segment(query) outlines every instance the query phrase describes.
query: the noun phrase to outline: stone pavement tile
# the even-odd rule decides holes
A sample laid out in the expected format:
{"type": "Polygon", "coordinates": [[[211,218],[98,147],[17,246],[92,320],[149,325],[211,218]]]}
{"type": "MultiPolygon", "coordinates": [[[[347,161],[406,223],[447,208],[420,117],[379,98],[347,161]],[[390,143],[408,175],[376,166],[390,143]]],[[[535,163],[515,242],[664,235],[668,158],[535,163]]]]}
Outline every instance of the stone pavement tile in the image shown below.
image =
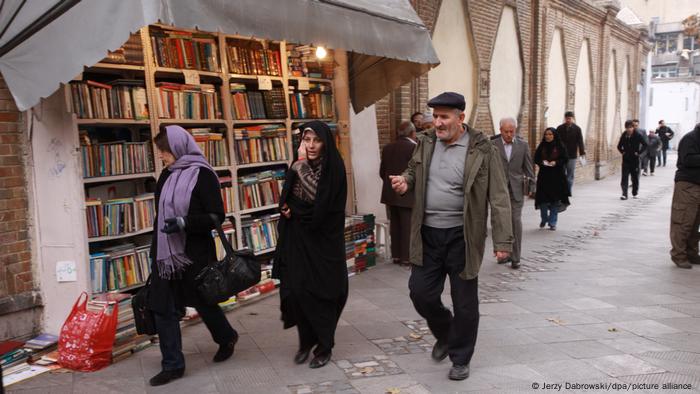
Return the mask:
{"type": "MultiPolygon", "coordinates": [[[[624,376],[619,379],[625,382],[640,385],[645,384],[647,389],[641,392],[654,393],[664,392],[683,393],[696,393],[700,392],[700,376],[696,376],[673,373],[661,373],[657,374],[649,374],[637,376],[624,376]],[[652,389],[650,385],[654,385],[652,389]],[[676,385],[684,385],[681,387],[676,385]]],[[[635,390],[635,393],[640,392],[635,390]]]]}
{"type": "Polygon", "coordinates": [[[422,354],[431,352],[434,345],[413,332],[411,335],[392,338],[385,338],[372,340],[372,343],[376,345],[384,354],[390,356],[408,354],[422,354]]]}
{"type": "Polygon", "coordinates": [[[286,345],[276,349],[270,348],[263,349],[265,355],[274,369],[280,380],[276,383],[287,386],[308,383],[313,383],[336,380],[344,380],[345,376],[342,371],[334,363],[337,359],[335,355],[332,357],[332,361],[322,368],[314,369],[309,368],[308,363],[298,365],[294,363],[293,358],[298,348],[298,345],[286,345]]]}
{"type": "Polygon", "coordinates": [[[550,312],[569,311],[574,310],[569,306],[565,305],[562,303],[549,298],[538,298],[522,299],[516,298],[513,303],[528,311],[536,313],[550,312]]]}
{"type": "Polygon", "coordinates": [[[477,370],[471,369],[469,378],[463,381],[453,381],[448,379],[447,375],[449,368],[444,368],[440,371],[412,373],[411,376],[432,393],[445,393],[456,394],[482,392],[489,390],[494,389],[494,386],[485,381],[482,374],[477,370]]]}
{"type": "MultiPolygon", "coordinates": [[[[219,392],[216,386],[213,372],[209,369],[201,356],[197,355],[186,357],[186,368],[185,375],[172,384],[156,387],[152,387],[148,384],[148,380],[160,371],[159,361],[155,369],[152,363],[146,364],[142,358],[142,364],[144,364],[142,382],[144,385],[147,393],[165,393],[172,394],[173,390],[183,393],[197,392],[206,394],[219,392]]],[[[102,385],[98,384],[93,391],[89,390],[87,392],[94,393],[103,391],[102,385]]],[[[122,377],[120,381],[122,385],[128,384],[131,379],[122,377]]],[[[131,392],[123,386],[122,386],[120,393],[131,392]]],[[[75,386],[78,387],[77,381],[75,386]]]]}
{"type": "MultiPolygon", "coordinates": [[[[45,392],[56,387],[73,387],[74,374],[54,371],[49,371],[51,372],[44,373],[34,378],[26,380],[20,383],[10,386],[10,388],[14,388],[21,387],[21,390],[28,389],[44,389],[45,392]]],[[[5,391],[11,392],[9,389],[5,391]]]]}
{"type": "MultiPolygon", "coordinates": [[[[490,346],[486,347],[482,347],[477,344],[475,352],[470,363],[473,368],[482,368],[515,364],[517,364],[517,362],[509,351],[505,350],[501,347],[496,347],[490,346]]],[[[450,365],[449,361],[446,358],[448,369],[450,365]]]]}
{"type": "MultiPolygon", "coordinates": [[[[556,360],[537,363],[533,363],[527,364],[528,366],[542,375],[547,382],[573,382],[594,379],[606,378],[609,376],[581,360],[556,360]]],[[[542,380],[532,380],[535,381],[544,381],[542,380]]]]}
{"type": "MultiPolygon", "coordinates": [[[[338,343],[354,343],[363,342],[368,339],[360,332],[354,326],[350,325],[351,326],[336,327],[335,342],[338,343]]],[[[296,333],[296,328],[291,329],[296,333]]],[[[293,342],[297,344],[297,341],[293,342]]]]}
{"type": "Polygon", "coordinates": [[[631,355],[612,355],[595,358],[587,359],[582,360],[613,377],[617,377],[635,375],[640,375],[656,373],[662,373],[666,371],[631,355]]]}
{"type": "Polygon", "coordinates": [[[531,313],[521,313],[523,314],[502,315],[482,316],[480,320],[480,330],[481,328],[481,320],[488,318],[494,319],[496,323],[494,329],[503,328],[522,328],[545,327],[549,327],[553,325],[553,323],[547,320],[548,319],[539,314],[531,313]]]}
{"type": "Polygon", "coordinates": [[[524,364],[554,360],[564,360],[572,358],[563,352],[557,349],[554,345],[541,343],[534,344],[509,346],[494,348],[500,351],[518,363],[524,364]]]}
{"type": "Polygon", "coordinates": [[[346,359],[352,357],[370,356],[372,355],[381,354],[381,349],[368,340],[364,340],[358,342],[336,343],[333,352],[333,356],[338,359],[346,359]]]}
{"type": "Polygon", "coordinates": [[[651,336],[648,338],[659,343],[676,349],[697,352],[695,353],[700,353],[700,333],[681,332],[679,333],[667,334],[651,336]]]}
{"type": "Polygon", "coordinates": [[[567,327],[583,335],[587,339],[614,339],[624,337],[632,337],[634,334],[623,329],[616,323],[599,323],[595,324],[572,325],[567,327]]]}
{"type": "Polygon", "coordinates": [[[223,369],[213,372],[216,389],[221,393],[232,393],[247,392],[251,393],[258,392],[262,392],[276,387],[282,390],[286,390],[286,388],[280,384],[280,378],[275,369],[270,366],[264,367],[251,367],[236,369],[223,369]]]}
{"type": "Polygon", "coordinates": [[[665,307],[678,312],[694,317],[700,318],[700,303],[693,304],[675,304],[665,305],[665,307]]]}
{"type": "MultiPolygon", "coordinates": [[[[447,373],[451,365],[448,358],[442,362],[437,362],[433,361],[429,354],[424,353],[422,354],[407,354],[390,356],[390,359],[397,363],[398,366],[406,373],[412,375],[416,373],[441,372],[447,373]]],[[[474,358],[476,358],[480,352],[478,348],[474,358]]]]}
{"type": "Polygon", "coordinates": [[[238,318],[238,320],[244,329],[244,332],[249,333],[259,333],[264,332],[268,333],[282,330],[282,322],[279,317],[279,315],[275,316],[263,315],[246,315],[238,318]]]}
{"type": "Polygon", "coordinates": [[[667,326],[672,327],[679,330],[689,332],[700,333],[700,318],[687,317],[683,318],[667,318],[654,319],[658,322],[667,326]]]}
{"type": "Polygon", "coordinates": [[[512,364],[510,365],[494,366],[483,368],[474,368],[472,374],[481,378],[487,383],[497,388],[519,389],[531,388],[532,382],[540,382],[545,379],[545,375],[534,369],[530,365],[522,364],[512,364]]]}
{"type": "Polygon", "coordinates": [[[559,302],[576,310],[602,309],[609,308],[614,308],[615,306],[601,301],[597,299],[589,297],[583,297],[579,298],[574,298],[564,299],[559,302]]]}
{"type": "Polygon", "coordinates": [[[646,319],[643,315],[625,311],[624,307],[620,308],[611,310],[606,309],[594,310],[585,310],[581,312],[603,321],[608,322],[633,321],[646,319]]]}
{"type": "Polygon", "coordinates": [[[582,341],[564,342],[552,344],[552,347],[569,356],[576,359],[601,357],[603,356],[621,354],[619,350],[612,348],[594,340],[586,340],[582,341]]]}
{"type": "Polygon", "coordinates": [[[383,377],[365,378],[352,380],[351,383],[361,394],[384,394],[393,389],[398,389],[401,394],[430,394],[431,392],[413,377],[405,374],[397,375],[383,377]]]}
{"type": "Polygon", "coordinates": [[[317,383],[294,385],[288,386],[289,391],[293,394],[360,394],[349,381],[340,381],[329,381],[317,383]]]}
{"type": "Polygon", "coordinates": [[[371,302],[366,298],[358,296],[352,296],[354,297],[349,297],[347,302],[344,308],[344,311],[369,310],[377,310],[380,308],[371,302]]]}
{"type": "Polygon", "coordinates": [[[568,311],[564,312],[554,312],[537,314],[545,320],[556,325],[566,326],[584,324],[591,324],[602,323],[603,321],[580,311],[568,311]]]}
{"type": "Polygon", "coordinates": [[[366,338],[372,340],[386,338],[393,338],[401,336],[408,336],[411,332],[411,330],[399,321],[393,321],[395,322],[373,323],[363,324],[358,322],[352,326],[361,333],[366,338]]]}
{"type": "Polygon", "coordinates": [[[292,328],[283,330],[279,326],[278,329],[274,331],[259,331],[257,332],[251,331],[250,335],[260,349],[271,348],[297,343],[298,336],[296,328],[292,328]]]}
{"type": "Polygon", "coordinates": [[[71,394],[75,391],[72,384],[66,385],[56,385],[48,387],[36,388],[25,388],[25,383],[28,381],[24,381],[24,382],[5,388],[5,393],[10,394],[71,394]]]}
{"type": "Polygon", "coordinates": [[[653,351],[669,351],[673,349],[660,343],[645,338],[634,336],[629,337],[624,337],[617,339],[603,339],[599,341],[602,344],[613,348],[628,354],[638,354],[653,351]]]}
{"type": "MultiPolygon", "coordinates": [[[[679,354],[689,354],[686,352],[673,351],[669,352],[649,352],[637,355],[637,357],[653,365],[663,369],[669,372],[693,376],[700,376],[700,366],[696,363],[689,363],[685,357],[678,357],[674,358],[668,357],[668,355],[679,354]],[[660,355],[665,358],[659,358],[660,355]]],[[[696,353],[689,353],[695,356],[699,355],[696,353]]]]}
{"type": "Polygon", "coordinates": [[[392,309],[387,312],[397,319],[401,321],[410,320],[417,320],[423,318],[414,310],[416,309],[412,306],[408,308],[392,309]]]}
{"type": "Polygon", "coordinates": [[[502,315],[521,314],[529,314],[530,311],[519,306],[511,303],[493,303],[491,304],[482,304],[479,308],[481,315],[488,316],[502,315]]]}
{"type": "Polygon", "coordinates": [[[563,326],[554,326],[552,327],[526,328],[519,329],[519,331],[524,333],[533,338],[539,342],[544,343],[567,342],[572,341],[583,340],[587,337],[570,328],[563,326]]]}
{"type": "Polygon", "coordinates": [[[625,312],[626,311],[638,314],[657,321],[661,319],[670,318],[686,318],[691,316],[670,309],[663,306],[640,306],[638,307],[631,307],[625,308],[625,312]]]}
{"type": "MultiPolygon", "coordinates": [[[[212,359],[214,354],[208,355],[204,355],[204,359],[207,365],[212,371],[223,370],[238,369],[262,367],[266,367],[270,366],[270,363],[266,356],[262,351],[257,349],[241,350],[236,349],[233,356],[227,361],[219,363],[214,363],[212,359]]],[[[294,353],[289,355],[290,358],[294,356],[294,353]]]]}
{"type": "Polygon", "coordinates": [[[654,336],[666,334],[672,334],[681,332],[681,331],[657,322],[653,320],[642,320],[638,321],[631,321],[612,323],[623,329],[634,333],[641,336],[654,336]]]}
{"type": "Polygon", "coordinates": [[[480,330],[477,337],[477,348],[484,347],[492,347],[531,344],[539,342],[537,340],[522,332],[518,329],[510,328],[502,328],[504,329],[488,330],[480,330]]]}
{"type": "Polygon", "coordinates": [[[385,322],[398,321],[399,319],[387,312],[380,310],[356,310],[352,311],[343,311],[341,317],[345,320],[351,324],[385,322]]]}
{"type": "MultiPolygon", "coordinates": [[[[126,392],[145,393],[147,388],[140,360],[135,358],[128,358],[122,362],[114,364],[106,368],[99,371],[86,373],[74,373],[73,386],[75,392],[84,393],[98,392],[109,393],[121,393],[126,392]]],[[[202,370],[202,359],[195,354],[187,356],[188,363],[192,358],[192,364],[195,370],[202,370]]],[[[158,355],[158,371],[160,371],[160,355],[158,355]]]]}

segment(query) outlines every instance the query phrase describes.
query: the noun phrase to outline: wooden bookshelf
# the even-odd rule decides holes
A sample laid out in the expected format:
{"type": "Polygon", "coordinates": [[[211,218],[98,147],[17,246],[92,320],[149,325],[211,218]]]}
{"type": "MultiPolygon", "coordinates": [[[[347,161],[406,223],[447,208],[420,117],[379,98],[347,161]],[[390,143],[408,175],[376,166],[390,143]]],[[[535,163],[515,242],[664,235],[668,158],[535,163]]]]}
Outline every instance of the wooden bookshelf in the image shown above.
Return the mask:
{"type": "MultiPolygon", "coordinates": [[[[256,217],[277,208],[277,203],[250,209],[241,209],[238,180],[241,171],[260,170],[291,164],[294,155],[292,137],[292,124],[315,120],[334,122],[333,118],[317,119],[293,119],[290,103],[290,86],[297,87],[301,78],[313,83],[322,83],[333,89],[329,94],[335,95],[333,79],[296,77],[290,75],[287,56],[287,42],[270,40],[189,29],[183,29],[165,25],[157,24],[143,28],[139,32],[143,49],[144,66],[124,64],[98,63],[85,69],[84,73],[96,75],[101,83],[108,83],[110,74],[114,74],[114,79],[133,79],[144,83],[150,118],[145,120],[123,119],[79,119],[74,116],[76,135],[80,126],[127,128],[143,142],[143,130],[149,128],[151,140],[167,125],[180,125],[186,128],[200,127],[223,131],[223,139],[226,146],[229,165],[213,167],[216,172],[227,171],[231,174],[231,193],[233,211],[225,214],[234,222],[235,248],[241,248],[243,244],[243,227],[241,223],[241,215],[256,217]],[[184,69],[160,66],[152,46],[151,33],[152,28],[165,31],[182,31],[211,37],[214,41],[208,40],[206,45],[216,46],[217,71],[208,71],[193,69],[184,69]],[[160,118],[158,108],[159,82],[169,82],[177,85],[198,80],[203,84],[213,84],[220,99],[221,119],[178,119],[160,118]],[[284,106],[287,116],[279,119],[266,119],[244,120],[233,119],[233,113],[230,83],[238,82],[246,85],[247,91],[255,91],[259,77],[271,80],[275,88],[281,88],[284,93],[284,106]],[[234,128],[273,125],[280,128],[280,137],[284,136],[289,159],[252,163],[237,163],[234,128]],[[227,44],[239,44],[239,40],[270,44],[263,47],[279,51],[280,75],[239,74],[230,71],[227,44]]],[[[86,194],[91,187],[110,187],[109,183],[126,182],[140,183],[142,188],[149,177],[156,180],[164,169],[157,157],[155,145],[152,145],[154,172],[85,178],[83,182],[86,194]]],[[[86,238],[88,247],[101,246],[100,242],[127,240],[133,237],[152,233],[152,227],[121,235],[86,238]]],[[[207,57],[203,62],[198,60],[197,67],[212,68],[211,57],[207,57]]],[[[254,252],[255,257],[274,252],[275,247],[254,252]]],[[[72,108],[70,87],[66,88],[67,107],[72,108]]],[[[115,291],[130,291],[143,285],[139,284],[115,291]]],[[[266,67],[276,67],[268,62],[266,67]]],[[[336,111],[334,102],[331,110],[336,111]]]]}

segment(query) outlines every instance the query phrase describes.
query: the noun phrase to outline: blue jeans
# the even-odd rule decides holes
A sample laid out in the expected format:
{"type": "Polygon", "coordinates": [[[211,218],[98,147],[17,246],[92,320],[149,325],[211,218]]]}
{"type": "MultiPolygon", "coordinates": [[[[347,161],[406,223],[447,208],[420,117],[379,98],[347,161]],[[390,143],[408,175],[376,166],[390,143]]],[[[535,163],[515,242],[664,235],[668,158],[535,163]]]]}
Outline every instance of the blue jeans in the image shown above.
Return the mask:
{"type": "Polygon", "coordinates": [[[541,216],[541,222],[547,224],[551,227],[555,227],[557,223],[558,215],[558,211],[560,203],[558,202],[550,203],[544,202],[546,203],[540,203],[539,207],[541,216]]]}
{"type": "Polygon", "coordinates": [[[572,187],[574,183],[574,178],[577,159],[575,158],[573,159],[569,159],[566,165],[566,173],[568,185],[568,190],[570,195],[572,195],[572,187]]]}

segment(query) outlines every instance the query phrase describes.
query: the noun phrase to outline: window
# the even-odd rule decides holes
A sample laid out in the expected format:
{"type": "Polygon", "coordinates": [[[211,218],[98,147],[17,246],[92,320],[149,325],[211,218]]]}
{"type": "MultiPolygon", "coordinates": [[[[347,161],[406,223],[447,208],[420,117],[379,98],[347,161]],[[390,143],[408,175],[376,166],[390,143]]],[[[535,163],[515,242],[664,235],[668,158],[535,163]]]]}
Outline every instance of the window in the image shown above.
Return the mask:
{"type": "Polygon", "coordinates": [[[697,36],[685,36],[683,40],[683,49],[693,50],[699,47],[698,43],[697,42],[697,36]]]}
{"type": "Polygon", "coordinates": [[[666,33],[664,34],[658,34],[656,38],[656,46],[655,50],[656,54],[668,53],[672,53],[677,51],[678,37],[678,33],[666,33]]]}
{"type": "Polygon", "coordinates": [[[678,77],[678,69],[676,65],[672,65],[668,66],[652,66],[652,79],[659,78],[663,78],[678,77]]]}

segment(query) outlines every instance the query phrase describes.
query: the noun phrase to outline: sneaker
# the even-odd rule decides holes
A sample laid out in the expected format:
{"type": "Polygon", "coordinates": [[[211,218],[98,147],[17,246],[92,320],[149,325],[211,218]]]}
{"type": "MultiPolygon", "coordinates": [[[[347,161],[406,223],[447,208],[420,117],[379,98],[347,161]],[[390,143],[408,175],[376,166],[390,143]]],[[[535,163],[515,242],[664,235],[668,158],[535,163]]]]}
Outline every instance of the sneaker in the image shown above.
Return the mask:
{"type": "Polygon", "coordinates": [[[652,173],[649,175],[654,176],[655,175],[654,172],[650,172],[652,173]]]}
{"type": "Polygon", "coordinates": [[[631,198],[636,199],[638,198],[637,195],[632,195],[634,196],[631,198]]]}
{"type": "Polygon", "coordinates": [[[628,198],[628,196],[626,195],[622,195],[620,198],[620,200],[627,200],[628,198]]]}
{"type": "Polygon", "coordinates": [[[234,339],[230,342],[226,344],[220,346],[213,358],[213,362],[222,362],[228,359],[233,355],[238,338],[237,334],[234,339]]]}
{"type": "Polygon", "coordinates": [[[459,381],[467,379],[469,376],[470,368],[469,370],[469,365],[460,365],[454,364],[450,370],[447,377],[451,380],[455,380],[459,381]]]}
{"type": "Polygon", "coordinates": [[[438,340],[433,347],[432,351],[431,356],[434,361],[439,362],[443,361],[448,355],[448,344],[444,341],[438,340]]]}
{"type": "Polygon", "coordinates": [[[689,262],[685,261],[681,262],[676,262],[674,263],[678,266],[677,267],[685,269],[691,269],[692,267],[692,266],[689,262]]]}
{"type": "Polygon", "coordinates": [[[641,174],[644,176],[648,176],[648,174],[646,171],[641,174]]]}
{"type": "Polygon", "coordinates": [[[185,367],[180,369],[172,370],[164,370],[150,379],[148,383],[152,386],[159,386],[164,385],[176,379],[180,378],[184,375],[185,367]]]}

